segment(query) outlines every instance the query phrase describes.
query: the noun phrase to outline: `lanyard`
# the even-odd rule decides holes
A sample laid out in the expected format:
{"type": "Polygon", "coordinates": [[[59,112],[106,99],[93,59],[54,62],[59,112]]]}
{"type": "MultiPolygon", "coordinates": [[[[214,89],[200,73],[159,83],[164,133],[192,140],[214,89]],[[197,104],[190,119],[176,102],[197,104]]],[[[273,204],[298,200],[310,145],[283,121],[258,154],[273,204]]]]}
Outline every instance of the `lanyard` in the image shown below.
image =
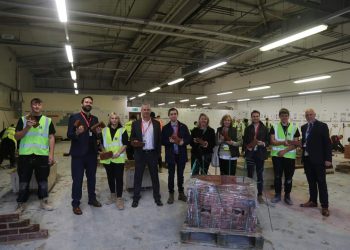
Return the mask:
{"type": "Polygon", "coordinates": [[[81,115],[85,121],[88,127],[89,128],[90,128],[90,124],[92,119],[92,116],[90,116],[89,121],[88,121],[83,113],[84,112],[80,112],[81,115]]]}
{"type": "Polygon", "coordinates": [[[255,133],[254,137],[256,140],[257,137],[260,125],[260,122],[255,129],[255,133]]]}
{"type": "Polygon", "coordinates": [[[281,122],[282,129],[284,133],[286,141],[287,139],[288,129],[290,124],[288,122],[287,126],[283,126],[283,125],[281,122]],[[284,127],[288,128],[285,130],[284,127]]]}
{"type": "Polygon", "coordinates": [[[148,125],[146,129],[144,129],[143,124],[143,119],[141,122],[142,133],[142,137],[144,137],[149,128],[152,121],[150,120],[148,123],[148,125]]]}

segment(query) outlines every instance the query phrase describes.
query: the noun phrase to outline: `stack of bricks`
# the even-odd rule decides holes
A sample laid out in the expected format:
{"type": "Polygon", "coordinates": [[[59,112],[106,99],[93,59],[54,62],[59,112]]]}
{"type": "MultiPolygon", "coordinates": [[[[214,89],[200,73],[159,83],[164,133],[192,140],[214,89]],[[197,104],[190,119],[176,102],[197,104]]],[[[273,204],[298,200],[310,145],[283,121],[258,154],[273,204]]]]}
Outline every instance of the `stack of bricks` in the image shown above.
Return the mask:
{"type": "Polygon", "coordinates": [[[40,224],[31,224],[29,219],[20,220],[18,212],[11,214],[6,214],[0,215],[0,244],[7,243],[22,241],[32,240],[39,239],[46,239],[48,236],[48,230],[40,229],[40,224]]]}

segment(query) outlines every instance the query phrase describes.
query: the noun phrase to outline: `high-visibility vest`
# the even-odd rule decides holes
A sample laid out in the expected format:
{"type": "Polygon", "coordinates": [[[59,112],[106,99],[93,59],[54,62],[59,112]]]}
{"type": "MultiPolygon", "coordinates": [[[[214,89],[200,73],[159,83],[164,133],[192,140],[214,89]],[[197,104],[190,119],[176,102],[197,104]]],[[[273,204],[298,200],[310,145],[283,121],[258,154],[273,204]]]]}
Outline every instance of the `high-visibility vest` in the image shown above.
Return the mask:
{"type": "MultiPolygon", "coordinates": [[[[39,126],[35,128],[31,127],[25,135],[20,141],[19,151],[19,155],[31,155],[31,154],[48,156],[49,154],[49,127],[51,123],[51,118],[45,117],[47,116],[42,116],[39,121],[39,126]]],[[[22,117],[23,125],[23,129],[24,127],[25,129],[27,120],[25,116],[22,117]]]]}
{"type": "MultiPolygon", "coordinates": [[[[297,128],[296,124],[292,123],[290,123],[287,130],[287,134],[285,134],[281,123],[279,123],[274,126],[275,134],[275,140],[278,141],[294,140],[294,135],[297,129],[297,128]]],[[[278,152],[287,148],[288,147],[283,145],[279,145],[277,146],[272,146],[271,155],[272,156],[278,156],[278,152]]],[[[283,157],[285,158],[296,159],[296,149],[295,149],[286,153],[283,157]]]]}
{"type": "Polygon", "coordinates": [[[124,126],[124,127],[127,132],[129,140],[130,140],[132,126],[132,122],[134,121],[131,120],[127,122],[126,122],[124,126]]]}
{"type": "MultiPolygon", "coordinates": [[[[103,141],[103,145],[106,151],[111,151],[114,153],[113,154],[118,152],[122,147],[123,146],[122,139],[122,135],[125,131],[125,128],[122,127],[118,129],[117,130],[115,134],[113,140],[111,137],[110,129],[109,127],[105,127],[102,131],[103,141]]],[[[100,160],[100,163],[105,164],[110,164],[111,162],[116,163],[125,163],[125,153],[123,153],[117,158],[108,159],[104,160],[100,160]]]]}

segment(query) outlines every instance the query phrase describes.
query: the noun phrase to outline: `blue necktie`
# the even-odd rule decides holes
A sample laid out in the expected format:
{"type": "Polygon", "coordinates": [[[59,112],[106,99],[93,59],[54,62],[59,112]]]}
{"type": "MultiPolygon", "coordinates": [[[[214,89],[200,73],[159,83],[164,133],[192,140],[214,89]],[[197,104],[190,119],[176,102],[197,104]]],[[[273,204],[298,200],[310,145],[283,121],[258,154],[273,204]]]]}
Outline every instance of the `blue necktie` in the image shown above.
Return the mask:
{"type": "MultiPolygon", "coordinates": [[[[174,143],[174,153],[177,154],[178,154],[178,145],[174,143]]],[[[176,133],[177,128],[177,124],[173,124],[175,125],[172,125],[174,133],[175,131],[176,133]]]]}
{"type": "Polygon", "coordinates": [[[305,143],[307,147],[307,141],[312,129],[313,125],[314,124],[310,123],[309,122],[308,127],[305,135],[306,139],[305,137],[305,143]]]}

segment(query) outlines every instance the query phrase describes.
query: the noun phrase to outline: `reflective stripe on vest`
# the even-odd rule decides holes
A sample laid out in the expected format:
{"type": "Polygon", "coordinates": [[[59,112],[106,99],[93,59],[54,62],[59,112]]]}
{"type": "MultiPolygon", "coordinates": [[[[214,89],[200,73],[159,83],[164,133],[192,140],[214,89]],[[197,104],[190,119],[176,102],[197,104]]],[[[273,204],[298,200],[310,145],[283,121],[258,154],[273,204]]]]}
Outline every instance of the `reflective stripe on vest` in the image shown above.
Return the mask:
{"type": "MultiPolygon", "coordinates": [[[[37,128],[31,127],[24,137],[20,140],[19,155],[28,155],[32,154],[39,155],[45,155],[45,156],[49,155],[49,126],[51,122],[51,119],[45,116],[42,116],[39,121],[39,125],[37,128]]],[[[26,126],[26,121],[27,123],[26,116],[22,117],[23,124],[23,128],[27,127],[26,126]]]]}
{"type": "MultiPolygon", "coordinates": [[[[292,140],[294,139],[294,135],[296,131],[297,127],[294,123],[290,123],[287,129],[287,137],[285,134],[282,126],[281,123],[279,123],[274,126],[275,134],[275,140],[278,141],[292,140]]],[[[278,152],[287,148],[288,147],[283,145],[279,145],[277,146],[272,146],[271,155],[272,156],[278,156],[278,152]]],[[[283,157],[285,158],[296,159],[296,149],[295,149],[286,153],[283,157]]]]}
{"type": "MultiPolygon", "coordinates": [[[[103,145],[105,149],[105,151],[112,151],[113,153],[114,154],[118,152],[123,146],[122,140],[122,136],[126,129],[122,127],[118,129],[117,130],[112,141],[110,130],[110,128],[109,127],[105,127],[102,131],[103,141],[103,145]]],[[[117,158],[108,159],[104,160],[100,160],[100,163],[105,164],[110,164],[111,162],[116,163],[125,163],[125,153],[123,153],[117,158]]]]}
{"type": "Polygon", "coordinates": [[[127,132],[129,140],[130,140],[131,133],[132,123],[134,121],[127,121],[129,122],[125,123],[124,128],[125,126],[125,129],[127,132]]]}

